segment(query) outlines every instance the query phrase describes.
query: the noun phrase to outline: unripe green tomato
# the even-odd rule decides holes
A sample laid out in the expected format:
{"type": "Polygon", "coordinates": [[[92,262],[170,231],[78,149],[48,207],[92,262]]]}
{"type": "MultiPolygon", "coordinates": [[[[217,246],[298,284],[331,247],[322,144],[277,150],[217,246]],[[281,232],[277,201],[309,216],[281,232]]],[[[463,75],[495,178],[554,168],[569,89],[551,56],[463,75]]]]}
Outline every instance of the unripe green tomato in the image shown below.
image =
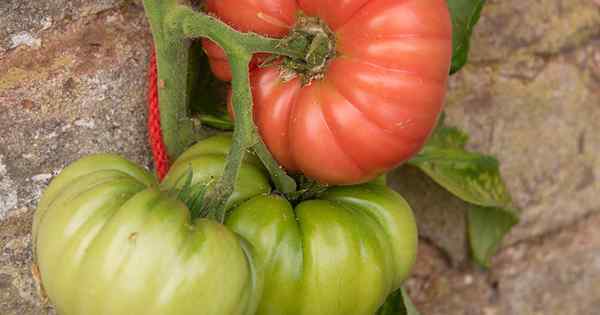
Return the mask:
{"type": "Polygon", "coordinates": [[[243,163],[234,193],[229,202],[231,209],[224,225],[204,218],[192,219],[188,207],[167,191],[181,184],[180,177],[191,169],[193,173],[192,184],[206,182],[221,176],[231,141],[230,136],[222,135],[203,140],[185,152],[173,166],[160,186],[148,172],[126,160],[114,155],[95,155],[86,157],[72,164],[53,180],[40,201],[35,217],[33,232],[35,256],[44,290],[60,315],[252,315],[372,315],[387,297],[406,278],[415,259],[417,233],[413,215],[408,205],[397,193],[378,183],[331,188],[316,199],[303,201],[294,207],[282,197],[272,194],[267,174],[255,159],[249,158],[243,163]]]}

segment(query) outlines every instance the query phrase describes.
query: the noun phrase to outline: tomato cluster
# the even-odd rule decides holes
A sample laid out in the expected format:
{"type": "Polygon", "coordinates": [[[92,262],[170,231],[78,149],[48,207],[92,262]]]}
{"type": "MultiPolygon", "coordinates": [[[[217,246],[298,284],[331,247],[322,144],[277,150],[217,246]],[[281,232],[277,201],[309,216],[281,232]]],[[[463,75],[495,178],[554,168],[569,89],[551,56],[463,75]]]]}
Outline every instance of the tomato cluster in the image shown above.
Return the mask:
{"type": "Polygon", "coordinates": [[[397,193],[378,183],[332,188],[315,199],[305,200],[294,206],[282,197],[271,193],[268,176],[256,160],[249,159],[243,163],[236,189],[229,202],[231,210],[224,225],[204,218],[191,218],[190,209],[169,192],[181,188],[181,177],[192,170],[192,187],[221,175],[231,141],[230,136],[216,136],[197,143],[180,157],[161,184],[142,168],[116,155],[96,155],[85,157],[66,168],[46,190],[36,212],[33,233],[35,253],[45,291],[61,315],[94,314],[126,315],[137,314],[157,315],[228,314],[283,314],[372,315],[388,296],[407,276],[414,261],[417,243],[415,222],[409,206],[397,193]]]}
{"type": "MultiPolygon", "coordinates": [[[[333,185],[312,197],[290,200],[272,189],[270,178],[260,160],[249,153],[238,159],[227,158],[233,143],[230,135],[218,135],[200,141],[179,156],[160,184],[148,171],[118,156],[107,154],[87,156],[64,169],[51,183],[39,202],[33,224],[33,247],[42,287],[61,315],[193,315],[373,315],[389,295],[406,279],[416,258],[417,230],[411,209],[402,197],[375,179],[420,151],[441,113],[451,58],[451,26],[446,0],[206,0],[206,9],[237,30],[281,38],[297,33],[316,44],[303,61],[290,56],[275,59],[263,55],[254,57],[249,77],[254,103],[254,121],[266,145],[278,162],[290,173],[301,173],[321,183],[333,185]],[[209,219],[196,209],[197,197],[222,175],[232,160],[237,161],[232,194],[223,198],[225,222],[209,219]]],[[[231,80],[231,71],[223,50],[207,39],[203,42],[213,71],[222,80],[231,80]]]]}

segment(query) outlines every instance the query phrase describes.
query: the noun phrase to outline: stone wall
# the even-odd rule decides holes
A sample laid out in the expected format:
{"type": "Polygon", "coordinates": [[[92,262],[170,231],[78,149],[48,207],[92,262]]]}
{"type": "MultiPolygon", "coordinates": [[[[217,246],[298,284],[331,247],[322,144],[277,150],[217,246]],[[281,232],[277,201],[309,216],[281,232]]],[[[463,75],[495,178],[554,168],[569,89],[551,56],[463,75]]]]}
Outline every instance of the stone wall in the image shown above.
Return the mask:
{"type": "MultiPolygon", "coordinates": [[[[600,76],[600,7],[594,0],[489,0],[474,36],[471,63],[451,81],[447,107],[449,122],[468,131],[471,136],[470,148],[499,156],[502,170],[517,205],[523,209],[522,221],[507,237],[489,272],[479,269],[468,260],[464,215],[466,206],[411,168],[400,168],[391,177],[391,183],[409,199],[416,211],[422,235],[418,265],[407,285],[422,315],[531,315],[591,315],[600,313],[600,182],[600,76]]],[[[117,152],[150,168],[150,154],[146,143],[145,112],[146,69],[150,36],[142,9],[136,1],[109,0],[39,1],[5,0],[0,3],[0,315],[54,314],[39,298],[31,274],[31,219],[39,195],[50,179],[69,163],[86,154],[103,151],[117,152]]]]}

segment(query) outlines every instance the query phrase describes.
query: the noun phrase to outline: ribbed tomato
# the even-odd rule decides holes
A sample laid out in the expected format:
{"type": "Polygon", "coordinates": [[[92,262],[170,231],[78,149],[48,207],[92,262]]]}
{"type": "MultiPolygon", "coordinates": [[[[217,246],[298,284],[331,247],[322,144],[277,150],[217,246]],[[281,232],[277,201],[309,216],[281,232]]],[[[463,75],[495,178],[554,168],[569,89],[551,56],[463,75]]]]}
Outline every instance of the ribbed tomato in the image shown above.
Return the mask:
{"type": "MultiPolygon", "coordinates": [[[[274,37],[284,37],[293,26],[299,13],[320,17],[335,34],[336,55],[329,61],[323,78],[304,85],[299,78],[286,81],[281,80],[279,66],[253,67],[251,81],[254,98],[254,119],[265,142],[280,164],[290,171],[299,171],[321,182],[332,184],[350,184],[368,181],[405,161],[420,150],[435,124],[443,105],[451,57],[451,23],[446,1],[437,0],[207,0],[207,9],[240,31],[251,31],[274,37]]],[[[231,74],[224,52],[212,42],[204,41],[204,48],[209,56],[213,72],[222,79],[231,80],[231,74]]]]}
{"type": "Polygon", "coordinates": [[[195,214],[196,192],[183,193],[187,177],[190,187],[199,187],[221,176],[232,139],[225,134],[200,141],[180,156],[160,185],[148,172],[121,157],[107,154],[87,156],[67,167],[52,181],[38,204],[32,233],[35,261],[39,269],[42,286],[59,315],[372,315],[390,293],[396,290],[407,277],[416,258],[417,240],[416,224],[410,207],[402,197],[381,183],[329,188],[317,197],[294,204],[271,192],[268,175],[257,160],[250,156],[243,162],[230,202],[231,210],[224,225],[195,214]]]}

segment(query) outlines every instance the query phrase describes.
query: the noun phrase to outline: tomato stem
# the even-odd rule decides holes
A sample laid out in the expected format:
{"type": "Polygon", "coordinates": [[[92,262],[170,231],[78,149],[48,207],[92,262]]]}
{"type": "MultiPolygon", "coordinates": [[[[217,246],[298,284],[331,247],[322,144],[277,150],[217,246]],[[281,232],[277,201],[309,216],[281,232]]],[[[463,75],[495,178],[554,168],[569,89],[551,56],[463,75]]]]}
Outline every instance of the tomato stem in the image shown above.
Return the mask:
{"type": "Polygon", "coordinates": [[[185,40],[182,33],[175,27],[165,23],[168,12],[172,12],[178,2],[177,0],[144,0],[144,5],[153,35],[157,60],[160,116],[162,136],[168,153],[169,159],[174,160],[196,139],[192,122],[187,114],[189,102],[189,97],[187,81],[189,70],[189,62],[190,42],[185,40]]]}
{"type": "Polygon", "coordinates": [[[201,114],[191,117],[203,125],[221,130],[230,131],[234,129],[234,122],[225,114],[220,115],[208,114],[201,114]]]}
{"type": "Polygon", "coordinates": [[[320,183],[301,174],[295,177],[298,184],[298,188],[295,192],[285,194],[286,199],[295,205],[303,201],[316,198],[326,191],[329,187],[328,185],[320,183]]]}
{"type": "Polygon", "coordinates": [[[254,150],[270,174],[276,189],[284,193],[296,191],[296,183],[275,160],[263,142],[252,119],[253,100],[249,80],[249,64],[253,54],[259,52],[265,52],[293,58],[304,58],[306,47],[294,47],[283,44],[281,40],[263,37],[252,33],[240,33],[221,21],[205,13],[194,11],[191,7],[179,4],[178,0],[145,0],[144,4],[153,30],[159,67],[159,78],[167,78],[159,92],[160,97],[161,125],[170,158],[174,159],[183,151],[181,144],[189,145],[194,138],[187,131],[192,129],[188,111],[188,92],[186,82],[188,72],[187,65],[189,38],[205,37],[217,43],[227,54],[232,71],[233,108],[235,116],[233,140],[222,177],[205,195],[202,212],[208,213],[208,217],[223,222],[226,214],[229,199],[234,190],[235,183],[245,155],[249,150],[254,150]],[[178,133],[183,127],[187,129],[185,133],[178,133]]]}
{"type": "Polygon", "coordinates": [[[245,153],[250,149],[253,144],[255,129],[252,119],[252,97],[249,84],[248,74],[251,55],[246,53],[242,53],[237,56],[233,56],[229,55],[229,60],[232,68],[233,76],[232,82],[234,111],[236,118],[234,125],[233,140],[225,167],[224,174],[213,190],[209,191],[205,199],[204,207],[209,211],[209,218],[213,218],[218,221],[223,222],[226,212],[226,207],[229,196],[233,193],[235,184],[245,153]]]}
{"type": "Polygon", "coordinates": [[[288,35],[282,41],[292,47],[302,47],[306,54],[301,58],[286,56],[283,61],[282,68],[282,78],[284,81],[299,75],[304,85],[310,84],[314,80],[322,79],[331,59],[336,56],[336,40],[335,35],[325,22],[318,17],[308,16],[303,14],[299,14],[296,22],[288,35]]]}

